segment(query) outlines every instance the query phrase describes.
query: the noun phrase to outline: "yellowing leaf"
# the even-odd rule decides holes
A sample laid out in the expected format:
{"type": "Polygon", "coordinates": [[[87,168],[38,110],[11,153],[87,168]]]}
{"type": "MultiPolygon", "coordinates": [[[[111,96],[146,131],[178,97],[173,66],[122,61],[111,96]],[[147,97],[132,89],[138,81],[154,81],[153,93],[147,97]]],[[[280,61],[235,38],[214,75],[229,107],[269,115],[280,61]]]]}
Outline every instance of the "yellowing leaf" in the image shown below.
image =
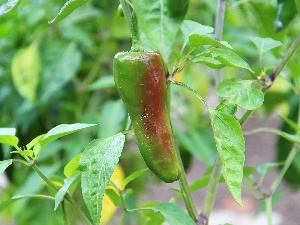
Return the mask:
{"type": "Polygon", "coordinates": [[[12,77],[14,85],[21,96],[25,99],[31,102],[35,101],[36,93],[36,89],[38,85],[39,80],[40,66],[40,59],[36,43],[34,43],[29,46],[25,48],[19,50],[14,56],[12,60],[12,77]]]}
{"type": "MultiPolygon", "coordinates": [[[[116,211],[117,209],[117,207],[109,197],[107,194],[104,194],[102,202],[102,210],[101,214],[100,225],[103,225],[107,223],[112,217],[116,211]]],[[[115,169],[110,180],[116,184],[120,189],[123,188],[124,174],[124,172],[122,168],[119,164],[117,164],[115,169]]],[[[114,190],[114,188],[113,187],[108,185],[107,189],[109,188],[114,190]]]]}

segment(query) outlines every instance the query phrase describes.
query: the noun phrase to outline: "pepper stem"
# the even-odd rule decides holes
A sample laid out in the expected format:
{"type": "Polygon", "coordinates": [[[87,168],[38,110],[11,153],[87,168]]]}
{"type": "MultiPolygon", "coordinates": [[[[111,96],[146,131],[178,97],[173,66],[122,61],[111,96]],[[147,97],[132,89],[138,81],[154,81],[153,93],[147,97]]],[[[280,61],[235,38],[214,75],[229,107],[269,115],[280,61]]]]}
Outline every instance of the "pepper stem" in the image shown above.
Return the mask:
{"type": "Polygon", "coordinates": [[[132,44],[130,52],[143,52],[144,50],[141,43],[139,30],[138,25],[138,21],[135,13],[131,8],[131,6],[125,1],[127,0],[120,0],[120,5],[121,3],[122,7],[126,21],[131,31],[132,44]]]}

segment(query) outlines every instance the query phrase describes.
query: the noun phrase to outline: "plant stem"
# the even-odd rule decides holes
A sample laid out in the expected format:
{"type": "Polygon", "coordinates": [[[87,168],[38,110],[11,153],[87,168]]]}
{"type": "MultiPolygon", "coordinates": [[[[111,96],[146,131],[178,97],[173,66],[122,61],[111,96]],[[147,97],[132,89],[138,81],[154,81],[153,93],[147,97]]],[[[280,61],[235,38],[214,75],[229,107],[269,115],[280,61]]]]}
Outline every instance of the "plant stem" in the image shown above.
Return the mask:
{"type": "Polygon", "coordinates": [[[276,78],[286,65],[290,59],[296,51],[300,44],[300,34],[299,34],[289,49],[286,53],[285,55],[277,66],[271,73],[267,78],[266,81],[266,86],[269,87],[274,83],[274,81],[276,78]]]}
{"type": "MultiPolygon", "coordinates": [[[[73,208],[77,213],[82,220],[87,225],[92,225],[92,223],[90,221],[83,212],[78,206],[77,204],[71,196],[67,193],[66,194],[64,197],[71,205],[73,208]]],[[[31,165],[31,168],[45,181],[50,187],[56,191],[59,191],[59,188],[52,183],[40,170],[37,166],[38,165],[35,164],[31,165]]]]}
{"type": "Polygon", "coordinates": [[[68,225],[69,224],[68,221],[66,213],[65,202],[63,201],[62,200],[61,205],[62,211],[64,223],[64,225],[68,225]]]}
{"type": "MultiPolygon", "coordinates": [[[[220,179],[222,167],[222,163],[219,156],[217,154],[214,164],[212,173],[209,182],[208,187],[205,198],[202,212],[200,215],[200,219],[199,224],[203,225],[208,224],[209,218],[213,208],[220,179]]],[[[224,22],[225,10],[226,6],[225,4],[225,0],[219,0],[218,3],[216,15],[215,28],[215,39],[219,41],[223,40],[222,39],[223,28],[224,22]]],[[[216,79],[216,85],[217,87],[221,83],[223,78],[221,70],[217,70],[216,79]]]]}
{"type": "Polygon", "coordinates": [[[208,224],[208,220],[212,211],[214,204],[217,191],[222,168],[222,163],[219,156],[217,156],[214,163],[213,169],[206,194],[204,202],[203,210],[201,216],[203,220],[203,222],[207,222],[201,224],[208,224]]]}
{"type": "Polygon", "coordinates": [[[179,154],[179,150],[177,148],[177,153],[180,164],[181,170],[181,174],[179,182],[183,198],[188,212],[192,219],[196,222],[198,219],[198,215],[195,204],[193,200],[189,186],[187,181],[186,174],[184,170],[183,164],[179,154]]]}
{"type": "Polygon", "coordinates": [[[265,199],[266,209],[267,214],[268,218],[268,225],[272,225],[272,197],[270,196],[265,199]]]}

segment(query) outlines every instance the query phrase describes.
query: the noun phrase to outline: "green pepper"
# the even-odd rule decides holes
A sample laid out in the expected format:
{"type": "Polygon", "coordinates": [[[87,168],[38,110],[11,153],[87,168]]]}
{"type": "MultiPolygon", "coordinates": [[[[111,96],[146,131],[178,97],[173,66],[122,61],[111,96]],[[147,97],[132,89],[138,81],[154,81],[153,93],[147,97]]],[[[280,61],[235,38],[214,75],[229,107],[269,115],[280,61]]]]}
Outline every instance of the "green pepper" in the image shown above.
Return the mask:
{"type": "Polygon", "coordinates": [[[179,179],[180,175],[180,168],[177,156],[178,152],[173,135],[171,126],[169,109],[166,102],[168,96],[167,89],[166,75],[163,63],[159,54],[154,52],[120,52],[114,58],[113,66],[114,72],[114,77],[118,93],[122,99],[128,112],[130,117],[140,152],[148,168],[162,180],[169,183],[179,179]]]}

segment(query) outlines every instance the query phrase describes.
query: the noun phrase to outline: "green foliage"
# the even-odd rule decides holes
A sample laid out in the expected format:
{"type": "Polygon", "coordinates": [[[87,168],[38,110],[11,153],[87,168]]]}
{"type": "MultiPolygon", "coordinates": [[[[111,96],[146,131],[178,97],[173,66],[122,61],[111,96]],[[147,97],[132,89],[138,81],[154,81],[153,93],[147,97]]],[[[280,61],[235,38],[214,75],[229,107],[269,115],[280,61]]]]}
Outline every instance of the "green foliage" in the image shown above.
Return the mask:
{"type": "Polygon", "coordinates": [[[245,150],[245,143],[242,131],[241,126],[237,120],[231,116],[224,113],[216,110],[210,109],[209,112],[214,133],[215,140],[219,155],[221,159],[223,167],[223,175],[228,188],[235,199],[239,204],[242,204],[241,199],[241,188],[243,175],[243,171],[245,156],[244,154],[245,150]]]}
{"type": "Polygon", "coordinates": [[[103,139],[97,139],[92,141],[86,148],[82,154],[79,164],[82,173],[81,178],[81,185],[83,197],[89,211],[94,224],[98,224],[100,220],[102,205],[102,199],[107,185],[121,154],[124,144],[125,140],[125,136],[120,133],[116,135],[109,138],[103,139]]]}
{"type": "MultiPolygon", "coordinates": [[[[57,225],[63,224],[63,204],[69,224],[77,224],[80,218],[85,224],[91,224],[85,210],[75,211],[87,208],[94,223],[98,224],[101,211],[101,200],[114,168],[119,159],[127,175],[122,190],[106,190],[107,194],[115,204],[134,211],[124,213],[124,223],[137,224],[162,224],[165,220],[170,224],[194,224],[189,216],[173,203],[184,196],[177,188],[169,203],[151,202],[140,207],[139,195],[144,194],[144,187],[150,186],[147,171],[140,155],[136,154],[133,135],[127,135],[127,143],[121,156],[125,136],[117,133],[129,128],[127,115],[116,91],[112,74],[112,59],[116,52],[130,50],[130,31],[124,18],[117,15],[118,0],[103,0],[99,1],[73,0],[66,1],[2,0],[0,6],[0,127],[16,127],[12,128],[0,128],[0,174],[4,173],[9,182],[0,194],[0,205],[1,217],[14,218],[14,223],[22,225],[57,225]],[[83,198],[78,183],[82,180],[83,198]],[[78,205],[73,207],[70,198],[78,205]],[[141,210],[146,215],[140,216],[141,210]]],[[[215,40],[214,35],[217,3],[207,0],[177,0],[177,5],[168,0],[130,0],[138,19],[143,47],[148,50],[160,52],[173,79],[180,81],[194,89],[202,101],[189,94],[180,86],[171,86],[171,111],[174,133],[183,158],[184,164],[189,165],[195,158],[205,164],[209,170],[189,184],[191,193],[207,186],[212,177],[212,168],[216,155],[221,156],[223,177],[214,179],[220,182],[225,182],[235,199],[241,204],[241,178],[254,182],[254,172],[260,173],[257,189],[271,169],[282,169],[293,146],[300,143],[298,114],[300,82],[299,49],[289,61],[280,74],[287,82],[272,87],[265,97],[259,82],[268,76],[279,64],[294,40],[299,35],[300,11],[300,1],[271,0],[227,1],[222,41],[215,40]],[[266,116],[278,109],[285,124],[280,130],[260,129],[265,132],[273,132],[278,136],[277,149],[277,161],[264,163],[257,168],[244,165],[244,141],[239,118],[244,109],[249,110],[262,109],[266,116]],[[202,104],[203,100],[217,94],[220,98],[215,110],[202,104]],[[224,80],[217,88],[212,86],[219,83],[215,77],[215,69],[221,69],[224,80]]],[[[294,190],[299,189],[300,159],[298,151],[283,177],[294,190]]],[[[117,215],[111,224],[120,223],[117,215]]],[[[197,200],[197,208],[202,208],[197,200]]]]}

